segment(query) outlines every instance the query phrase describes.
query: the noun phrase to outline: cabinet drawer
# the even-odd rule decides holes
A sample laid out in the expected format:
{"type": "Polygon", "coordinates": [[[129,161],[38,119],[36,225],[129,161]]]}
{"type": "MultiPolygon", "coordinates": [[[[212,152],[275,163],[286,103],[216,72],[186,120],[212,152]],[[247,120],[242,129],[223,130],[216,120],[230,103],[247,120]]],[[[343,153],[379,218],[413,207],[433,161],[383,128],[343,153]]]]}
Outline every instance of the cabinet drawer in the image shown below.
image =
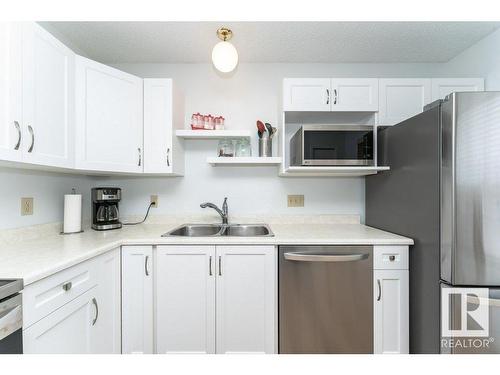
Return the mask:
{"type": "Polygon", "coordinates": [[[408,246],[374,246],[374,269],[408,269],[408,246]]]}
{"type": "Polygon", "coordinates": [[[97,284],[96,278],[93,274],[93,269],[95,266],[95,260],[90,260],[64,270],[27,286],[23,292],[23,322],[24,328],[28,327],[62,306],[90,289],[97,284]]]}

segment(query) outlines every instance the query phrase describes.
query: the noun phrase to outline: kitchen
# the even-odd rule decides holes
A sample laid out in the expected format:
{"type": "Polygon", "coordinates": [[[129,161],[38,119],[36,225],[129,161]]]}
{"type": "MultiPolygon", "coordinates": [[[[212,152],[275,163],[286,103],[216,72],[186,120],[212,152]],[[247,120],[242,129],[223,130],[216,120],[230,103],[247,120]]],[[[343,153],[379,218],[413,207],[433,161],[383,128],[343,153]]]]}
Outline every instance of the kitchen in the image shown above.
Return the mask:
{"type": "MultiPolygon", "coordinates": [[[[267,354],[445,354],[454,338],[452,353],[464,353],[455,345],[465,334],[443,335],[442,297],[450,289],[478,288],[478,306],[486,300],[490,336],[495,337],[500,326],[495,306],[498,281],[494,226],[497,222],[494,166],[495,130],[499,105],[498,54],[499,22],[321,22],[112,22],[42,21],[1,23],[0,171],[2,202],[0,221],[0,301],[7,333],[0,336],[1,350],[29,354],[202,354],[246,353],[267,354]],[[449,140],[454,157],[444,163],[449,140]],[[463,158],[475,161],[475,174],[463,158]],[[442,240],[451,236],[448,253],[442,240]],[[304,46],[301,54],[293,46],[304,46]]],[[[500,347],[494,344],[465,352],[500,353],[500,347]]],[[[454,310],[450,310],[450,326],[458,327],[454,310]]]]}

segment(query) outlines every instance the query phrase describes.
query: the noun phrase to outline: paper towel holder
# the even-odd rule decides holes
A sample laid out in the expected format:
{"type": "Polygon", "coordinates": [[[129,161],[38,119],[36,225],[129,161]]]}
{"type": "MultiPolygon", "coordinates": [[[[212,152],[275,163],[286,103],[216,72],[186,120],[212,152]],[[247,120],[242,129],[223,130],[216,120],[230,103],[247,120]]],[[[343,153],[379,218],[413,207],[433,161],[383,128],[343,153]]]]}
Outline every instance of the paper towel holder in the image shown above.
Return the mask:
{"type": "MultiPolygon", "coordinates": [[[[80,231],[68,232],[64,232],[64,226],[65,228],[64,221],[63,222],[63,230],[58,234],[63,235],[76,234],[83,233],[84,231],[82,228],[80,231]]],[[[77,189],[73,188],[71,190],[71,195],[76,195],[76,190],[77,189]]],[[[81,228],[81,223],[80,226],[81,228]]],[[[66,205],[66,202],[65,203],[66,205]]],[[[66,212],[65,213],[66,215],[66,212]]]]}

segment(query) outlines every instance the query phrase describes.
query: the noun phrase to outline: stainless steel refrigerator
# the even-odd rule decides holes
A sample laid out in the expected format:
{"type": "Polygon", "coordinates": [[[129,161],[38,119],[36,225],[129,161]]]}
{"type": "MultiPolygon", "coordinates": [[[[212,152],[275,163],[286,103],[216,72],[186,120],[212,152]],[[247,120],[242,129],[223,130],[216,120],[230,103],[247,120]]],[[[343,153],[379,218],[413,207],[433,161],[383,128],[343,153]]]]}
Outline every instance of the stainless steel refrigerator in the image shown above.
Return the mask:
{"type": "MultiPolygon", "coordinates": [[[[500,92],[451,93],[445,100],[432,103],[422,113],[391,127],[379,130],[377,134],[378,164],[391,166],[389,171],[366,178],[366,224],[413,238],[416,244],[410,248],[410,353],[500,353],[500,92]],[[442,348],[440,297],[443,289],[458,287],[488,288],[489,294],[485,299],[489,306],[489,344],[477,347],[442,348]]],[[[460,308],[451,308],[448,313],[450,324],[461,324],[460,308]]]]}

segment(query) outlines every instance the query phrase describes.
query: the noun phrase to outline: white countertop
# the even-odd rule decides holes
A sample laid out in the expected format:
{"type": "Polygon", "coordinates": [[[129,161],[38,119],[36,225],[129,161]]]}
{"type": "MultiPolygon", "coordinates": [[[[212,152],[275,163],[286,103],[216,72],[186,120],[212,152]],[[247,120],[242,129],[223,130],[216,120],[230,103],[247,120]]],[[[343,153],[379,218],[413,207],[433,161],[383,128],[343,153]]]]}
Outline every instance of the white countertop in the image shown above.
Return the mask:
{"type": "MultiPolygon", "coordinates": [[[[183,223],[179,222],[164,224],[143,224],[111,231],[99,232],[88,228],[84,233],[68,235],[57,235],[53,229],[51,234],[29,236],[25,235],[15,240],[0,239],[0,278],[22,278],[27,285],[48,276],[117,247],[123,245],[169,244],[174,245],[192,244],[207,245],[222,244],[245,245],[396,245],[412,245],[414,240],[360,224],[326,224],[322,223],[312,224],[297,223],[293,224],[269,224],[275,236],[269,237],[160,237],[164,233],[183,223]]],[[[26,228],[23,233],[28,233],[26,228]]]]}

